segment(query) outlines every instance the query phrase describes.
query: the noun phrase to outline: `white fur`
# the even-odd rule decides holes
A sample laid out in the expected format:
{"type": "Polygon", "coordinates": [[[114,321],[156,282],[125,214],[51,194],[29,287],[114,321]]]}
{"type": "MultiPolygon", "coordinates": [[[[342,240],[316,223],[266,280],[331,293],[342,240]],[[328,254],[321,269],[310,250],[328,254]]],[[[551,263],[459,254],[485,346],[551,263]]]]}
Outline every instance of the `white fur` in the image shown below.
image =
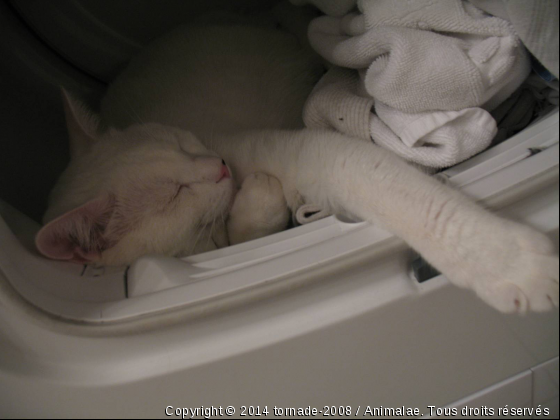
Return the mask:
{"type": "Polygon", "coordinates": [[[103,104],[101,118],[106,125],[127,129],[123,131],[110,130],[94,139],[90,152],[74,160],[53,193],[47,221],[110,191],[123,210],[128,227],[113,247],[101,253],[99,261],[106,264],[125,263],[148,252],[178,255],[206,249],[197,245],[195,226],[203,226],[202,235],[211,238],[211,222],[226,215],[232,200],[231,188],[217,189],[215,184],[204,184],[200,196],[173,209],[166,207],[165,198],[158,196],[162,178],[180,179],[187,174],[199,180],[206,167],[189,168],[198,157],[218,155],[226,160],[237,182],[244,185],[233,207],[229,232],[243,239],[253,237],[246,229],[255,219],[257,231],[263,229],[263,217],[273,212],[278,216],[271,231],[277,230],[284,221],[284,201],[293,210],[304,202],[320,204],[334,212],[345,213],[382,225],[404,239],[455,284],[473,289],[482,299],[503,312],[543,311],[558,306],[558,259],[555,250],[545,236],[524,226],[498,218],[473,203],[461,194],[422,174],[390,153],[373,145],[329,131],[301,130],[301,108],[318,75],[315,58],[304,55],[295,38],[268,30],[230,26],[182,29],[156,43],[136,59],[110,89],[103,104]],[[239,132],[249,128],[271,128],[265,131],[239,132]],[[193,131],[204,146],[190,134],[171,127],[193,131]],[[185,142],[187,150],[181,151],[179,146],[185,142]]]}
{"type": "Polygon", "coordinates": [[[231,244],[236,244],[260,238],[285,229],[288,224],[290,215],[284,195],[281,183],[274,177],[263,173],[257,172],[246,177],[240,190],[237,195],[227,223],[228,236],[231,244]]]}

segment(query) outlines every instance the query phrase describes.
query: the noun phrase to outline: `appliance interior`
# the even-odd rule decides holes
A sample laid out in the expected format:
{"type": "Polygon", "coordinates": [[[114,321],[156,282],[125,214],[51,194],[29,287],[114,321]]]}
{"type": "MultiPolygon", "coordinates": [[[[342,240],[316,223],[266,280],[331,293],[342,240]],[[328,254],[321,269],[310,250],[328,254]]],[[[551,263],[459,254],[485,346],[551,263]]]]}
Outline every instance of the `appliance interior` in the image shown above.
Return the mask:
{"type": "MultiPolygon", "coordinates": [[[[510,397],[534,380],[536,370],[527,370],[543,363],[543,371],[556,371],[556,396],[531,400],[526,403],[557,401],[558,312],[517,323],[482,306],[467,292],[452,289],[443,276],[418,277],[411,267],[415,255],[394,235],[366,223],[354,223],[335,216],[255,241],[188,258],[144,257],[129,267],[102,267],[82,266],[46,260],[35,251],[34,240],[50,189],[68,161],[67,138],[58,86],[76,91],[95,108],[107,84],[141,47],[170,28],[213,10],[261,11],[274,6],[278,0],[160,1],[154,14],[154,1],[135,1],[133,10],[127,1],[64,0],[55,8],[45,1],[13,0],[0,3],[0,54],[4,58],[0,70],[0,116],[4,139],[0,163],[0,272],[4,279],[1,291],[43,317],[70,325],[79,325],[103,336],[98,328],[107,327],[111,334],[126,330],[129,324],[135,332],[146,330],[151,320],[187,311],[193,316],[215,317],[232,308],[259,306],[264,302],[324,287],[316,296],[344,287],[340,299],[350,299],[351,291],[367,280],[373,283],[367,302],[347,302],[351,308],[338,318],[328,315],[322,320],[309,320],[309,333],[365,312],[408,305],[422,307],[437,296],[459,305],[455,309],[471,316],[472,307],[521,336],[533,329],[542,329],[532,348],[534,359],[514,363],[470,387],[470,392],[508,377],[507,384],[488,391],[494,396],[504,392],[510,397]],[[372,272],[370,280],[361,268],[367,266],[372,272]],[[467,299],[469,306],[455,296],[455,292],[467,299]],[[339,283],[348,279],[346,287],[339,283]]],[[[543,107],[529,127],[502,143],[437,176],[505,216],[524,221],[548,233],[558,246],[558,137],[559,108],[543,107]]],[[[471,404],[478,399],[458,400],[465,392],[441,394],[440,403],[471,404]]]]}
{"type": "MultiPolygon", "coordinates": [[[[2,89],[12,94],[1,102],[7,108],[12,104],[7,124],[8,150],[3,154],[7,162],[2,165],[2,234],[11,244],[1,257],[16,269],[4,269],[18,279],[15,286],[26,299],[48,312],[65,318],[89,322],[114,321],[196,303],[275,281],[335,259],[340,259],[364,249],[396,241],[391,235],[367,224],[350,222],[333,217],[253,242],[183,259],[145,257],[127,268],[80,266],[46,260],[37,255],[33,242],[49,191],[68,160],[67,142],[58,89],[59,85],[79,89],[94,107],[105,87],[133,55],[147,43],[170,28],[216,10],[257,13],[274,7],[279,1],[185,2],[168,1],[160,6],[157,19],[151,19],[152,2],[136,2],[135,17],[128,16],[127,2],[109,3],[93,1],[63,2],[56,9],[45,2],[14,0],[4,5],[6,34],[14,39],[3,42],[14,57],[12,66],[2,69],[9,72],[3,83],[10,84],[2,89]],[[21,44],[13,48],[13,41],[21,44]]],[[[466,162],[439,174],[440,178],[463,190],[478,200],[495,200],[494,207],[498,207],[501,195],[529,179],[542,178],[553,180],[558,166],[553,157],[559,139],[555,130],[559,112],[549,107],[539,112],[531,128],[466,162]]],[[[516,200],[524,195],[519,191],[516,200]]]]}

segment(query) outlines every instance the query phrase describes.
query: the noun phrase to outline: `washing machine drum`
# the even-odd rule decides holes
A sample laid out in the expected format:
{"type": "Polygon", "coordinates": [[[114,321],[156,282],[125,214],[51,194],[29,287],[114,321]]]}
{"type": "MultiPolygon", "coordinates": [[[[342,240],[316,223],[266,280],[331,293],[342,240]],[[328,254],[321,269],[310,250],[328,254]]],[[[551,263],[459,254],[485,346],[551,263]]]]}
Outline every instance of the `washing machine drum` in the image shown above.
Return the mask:
{"type": "Polygon", "coordinates": [[[144,45],[178,25],[192,21],[202,15],[216,10],[225,11],[261,11],[272,7],[281,0],[161,0],[157,1],[149,0],[122,1],[108,0],[58,0],[55,8],[51,2],[36,0],[12,0],[11,4],[20,16],[35,33],[54,50],[77,68],[103,82],[111,81],[131,57],[135,55],[144,45]]]}

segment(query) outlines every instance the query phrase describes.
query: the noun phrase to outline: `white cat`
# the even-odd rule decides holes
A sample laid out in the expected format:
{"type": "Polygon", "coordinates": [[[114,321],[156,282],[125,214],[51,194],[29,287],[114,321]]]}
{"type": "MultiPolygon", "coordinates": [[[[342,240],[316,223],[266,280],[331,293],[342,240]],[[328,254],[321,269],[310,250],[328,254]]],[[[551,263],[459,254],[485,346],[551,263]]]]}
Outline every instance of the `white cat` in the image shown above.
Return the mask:
{"type": "Polygon", "coordinates": [[[481,298],[502,312],[544,311],[558,306],[558,258],[551,242],[542,233],[500,218],[480,208],[458,192],[421,173],[392,154],[368,143],[332,132],[302,130],[301,112],[304,102],[322,70],[314,58],[305,52],[294,37],[269,29],[223,25],[180,29],[153,44],[137,57],[109,89],[99,119],[66,94],[65,105],[71,142],[72,160],[51,195],[50,206],[45,217],[47,224],[37,236],[37,246],[44,255],[54,259],[114,265],[128,264],[140,256],[151,253],[182,256],[228,245],[228,232],[232,244],[283,229],[288,221],[286,206],[293,210],[306,201],[378,224],[400,236],[457,285],[474,289],[481,298]],[[233,178],[242,188],[233,202],[237,188],[233,178]]]}

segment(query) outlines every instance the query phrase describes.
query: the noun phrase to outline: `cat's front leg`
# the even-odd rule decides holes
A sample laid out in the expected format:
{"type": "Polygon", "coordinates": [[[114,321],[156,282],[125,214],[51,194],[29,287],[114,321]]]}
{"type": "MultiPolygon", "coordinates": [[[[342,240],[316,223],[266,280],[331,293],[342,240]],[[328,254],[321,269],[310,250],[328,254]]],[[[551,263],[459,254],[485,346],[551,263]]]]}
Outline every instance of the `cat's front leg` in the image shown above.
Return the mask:
{"type": "Polygon", "coordinates": [[[232,245],[256,239],[282,231],[287,227],[290,215],[284,195],[281,183],[275,177],[262,173],[255,173],[246,177],[239,192],[236,196],[235,201],[228,220],[227,227],[230,244],[232,245]]]}
{"type": "Polygon", "coordinates": [[[394,155],[372,145],[345,141],[330,134],[308,132],[310,140],[299,153],[298,178],[298,191],[312,202],[319,202],[323,196],[324,207],[330,207],[337,212],[342,211],[385,227],[405,240],[456,285],[473,289],[483,300],[498,310],[508,313],[551,310],[559,305],[559,266],[558,251],[547,236],[529,227],[501,218],[482,208],[460,193],[409,166],[394,155]],[[312,166],[307,163],[320,156],[321,166],[312,166]]]}

